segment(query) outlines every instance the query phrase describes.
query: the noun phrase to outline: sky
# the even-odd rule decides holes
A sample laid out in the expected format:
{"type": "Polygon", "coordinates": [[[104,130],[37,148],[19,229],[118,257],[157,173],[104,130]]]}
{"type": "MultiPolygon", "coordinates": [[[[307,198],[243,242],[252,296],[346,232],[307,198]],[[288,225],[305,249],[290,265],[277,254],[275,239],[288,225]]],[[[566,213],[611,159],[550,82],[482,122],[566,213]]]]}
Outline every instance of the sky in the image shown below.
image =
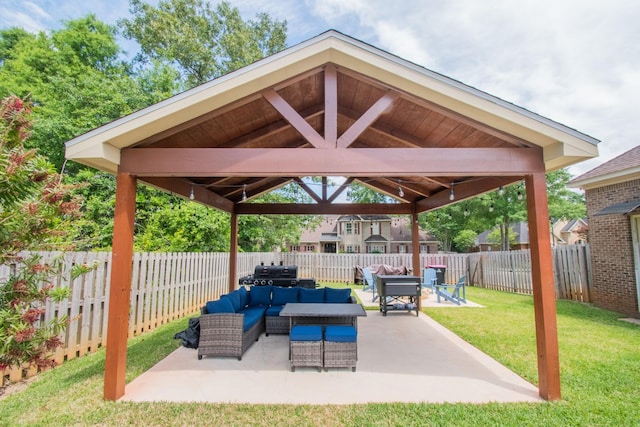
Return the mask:
{"type": "MultiPolygon", "coordinates": [[[[278,0],[229,0],[231,4],[239,9],[245,19],[251,19],[263,11],[275,19],[287,21],[288,31],[287,45],[293,45],[331,29],[336,30],[417,64],[529,110],[600,140],[599,157],[570,167],[569,171],[576,177],[640,144],[640,1],[634,0],[278,0]]],[[[93,13],[102,21],[113,24],[120,18],[130,18],[128,0],[0,0],[0,28],[16,26],[35,32],[60,28],[61,22],[93,13]]]]}

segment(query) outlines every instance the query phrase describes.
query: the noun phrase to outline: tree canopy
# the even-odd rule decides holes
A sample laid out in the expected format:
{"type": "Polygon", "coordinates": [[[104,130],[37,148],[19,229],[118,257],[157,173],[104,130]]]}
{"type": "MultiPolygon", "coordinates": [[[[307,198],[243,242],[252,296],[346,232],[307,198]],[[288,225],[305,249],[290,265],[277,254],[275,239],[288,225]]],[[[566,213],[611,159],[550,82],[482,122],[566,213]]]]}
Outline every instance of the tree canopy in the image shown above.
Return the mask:
{"type": "Polygon", "coordinates": [[[144,60],[149,58],[172,65],[180,74],[183,86],[189,88],[223,75],[284,49],[286,40],[286,21],[273,20],[267,14],[259,13],[256,20],[243,21],[238,9],[223,0],[214,9],[210,3],[199,0],[160,0],[156,7],[140,0],[130,0],[131,19],[121,19],[119,23],[125,37],[136,40],[142,49],[139,59],[144,60]]]}

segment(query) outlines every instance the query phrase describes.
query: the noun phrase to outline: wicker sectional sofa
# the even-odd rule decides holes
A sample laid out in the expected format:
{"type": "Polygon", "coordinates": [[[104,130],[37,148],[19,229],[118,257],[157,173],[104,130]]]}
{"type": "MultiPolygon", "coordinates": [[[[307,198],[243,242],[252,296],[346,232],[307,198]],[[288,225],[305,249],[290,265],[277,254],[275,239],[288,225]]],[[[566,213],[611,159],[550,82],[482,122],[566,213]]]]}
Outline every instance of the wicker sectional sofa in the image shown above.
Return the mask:
{"type": "MultiPolygon", "coordinates": [[[[289,319],[278,315],[286,303],[356,303],[350,289],[312,288],[268,286],[249,286],[249,290],[243,286],[232,292],[221,296],[218,300],[210,301],[201,309],[200,324],[200,335],[198,351],[198,360],[205,356],[236,357],[241,360],[243,354],[259,337],[263,331],[266,335],[289,333],[289,319]]],[[[325,323],[350,323],[350,318],[332,318],[330,319],[314,319],[325,323]]]]}

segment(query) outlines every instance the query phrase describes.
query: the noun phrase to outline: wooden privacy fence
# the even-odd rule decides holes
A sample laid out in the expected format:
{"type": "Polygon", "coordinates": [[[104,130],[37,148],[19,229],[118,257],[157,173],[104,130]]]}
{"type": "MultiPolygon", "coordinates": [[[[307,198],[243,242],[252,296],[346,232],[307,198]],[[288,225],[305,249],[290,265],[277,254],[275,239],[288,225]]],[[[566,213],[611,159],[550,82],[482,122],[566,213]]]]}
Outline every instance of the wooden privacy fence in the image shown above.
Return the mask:
{"type": "MultiPolygon", "coordinates": [[[[228,291],[229,253],[134,253],[133,261],[129,325],[129,337],[148,331],[173,320],[196,313],[204,302],[215,298],[228,291]]],[[[67,314],[71,320],[64,336],[64,346],[55,353],[54,358],[57,363],[93,352],[106,343],[111,262],[111,252],[81,252],[61,253],[45,252],[39,254],[45,264],[63,256],[61,272],[52,280],[56,287],[69,286],[71,297],[58,303],[47,302],[44,321],[67,314]],[[72,281],[69,280],[69,270],[75,264],[84,264],[95,267],[90,272],[72,281]]],[[[468,283],[486,288],[521,293],[531,293],[531,269],[529,251],[491,252],[471,254],[420,254],[421,269],[430,265],[446,265],[446,283],[456,282],[461,275],[466,274],[468,283]]],[[[298,278],[314,278],[319,282],[337,282],[354,283],[354,266],[364,267],[376,264],[412,267],[411,254],[343,254],[270,252],[266,253],[239,253],[237,261],[238,277],[254,273],[255,265],[281,264],[298,266],[298,278]]],[[[554,267],[557,297],[589,302],[590,272],[588,246],[568,246],[554,248],[554,267]]],[[[33,370],[14,369],[2,373],[3,382],[6,376],[13,382],[34,374],[33,370]]],[[[0,284],[8,277],[10,266],[0,266],[0,284]]]]}
{"type": "MultiPolygon", "coordinates": [[[[475,286],[504,291],[528,294],[532,294],[531,259],[529,250],[518,250],[520,251],[474,253],[468,255],[468,283],[475,286]]],[[[586,302],[592,302],[591,293],[592,283],[589,245],[564,245],[554,247],[552,252],[553,256],[554,284],[557,298],[586,302]]]]}

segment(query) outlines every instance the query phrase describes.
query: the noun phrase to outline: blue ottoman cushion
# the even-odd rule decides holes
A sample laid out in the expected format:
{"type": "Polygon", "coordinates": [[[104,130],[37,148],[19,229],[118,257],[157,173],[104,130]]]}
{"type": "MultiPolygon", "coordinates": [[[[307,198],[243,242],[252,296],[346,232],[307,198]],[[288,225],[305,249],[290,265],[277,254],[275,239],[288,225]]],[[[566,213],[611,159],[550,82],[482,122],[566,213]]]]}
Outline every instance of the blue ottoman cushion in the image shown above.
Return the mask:
{"type": "Polygon", "coordinates": [[[357,332],[354,326],[334,325],[327,325],[325,332],[325,340],[333,342],[356,342],[357,338],[357,332]]]}
{"type": "Polygon", "coordinates": [[[322,341],[322,327],[318,325],[297,325],[292,328],[290,335],[290,341],[322,341]]]}

